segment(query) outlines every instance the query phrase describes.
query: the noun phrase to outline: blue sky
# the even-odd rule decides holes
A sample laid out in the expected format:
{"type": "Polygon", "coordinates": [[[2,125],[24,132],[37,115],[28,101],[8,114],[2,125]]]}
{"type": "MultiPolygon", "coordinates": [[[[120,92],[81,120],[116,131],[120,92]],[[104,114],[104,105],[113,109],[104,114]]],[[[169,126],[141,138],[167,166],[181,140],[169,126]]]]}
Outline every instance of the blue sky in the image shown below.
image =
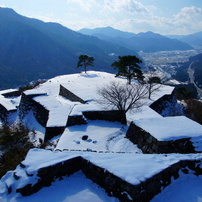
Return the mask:
{"type": "Polygon", "coordinates": [[[49,22],[58,22],[71,29],[76,30],[84,28],[93,28],[110,26],[123,31],[127,31],[136,33],[150,31],[162,34],[175,34],[182,35],[202,31],[202,0],[0,0],[0,6],[12,8],[18,13],[26,16],[40,19],[49,22]]]}

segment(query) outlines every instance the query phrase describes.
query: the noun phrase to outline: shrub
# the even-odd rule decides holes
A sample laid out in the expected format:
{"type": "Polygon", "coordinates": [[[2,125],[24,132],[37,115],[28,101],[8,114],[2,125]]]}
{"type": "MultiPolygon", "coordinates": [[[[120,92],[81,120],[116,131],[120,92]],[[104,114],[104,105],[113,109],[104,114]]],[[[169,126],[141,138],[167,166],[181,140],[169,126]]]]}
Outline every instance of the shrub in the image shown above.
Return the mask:
{"type": "Polygon", "coordinates": [[[7,126],[9,125],[3,125],[0,130],[0,146],[3,153],[1,157],[0,158],[0,177],[2,177],[7,171],[15,169],[16,166],[22,161],[23,161],[26,155],[30,148],[34,147],[33,146],[31,142],[29,142],[29,136],[28,138],[29,129],[21,124],[17,124],[19,125],[7,126]]]}
{"type": "Polygon", "coordinates": [[[19,89],[20,92],[27,91],[25,90],[30,90],[45,82],[47,80],[37,80],[39,81],[32,82],[29,84],[25,86],[21,86],[19,89]]]}
{"type": "Polygon", "coordinates": [[[190,99],[188,100],[186,100],[186,106],[187,104],[186,111],[186,115],[191,119],[201,124],[202,124],[202,102],[198,101],[199,100],[190,99]]]}

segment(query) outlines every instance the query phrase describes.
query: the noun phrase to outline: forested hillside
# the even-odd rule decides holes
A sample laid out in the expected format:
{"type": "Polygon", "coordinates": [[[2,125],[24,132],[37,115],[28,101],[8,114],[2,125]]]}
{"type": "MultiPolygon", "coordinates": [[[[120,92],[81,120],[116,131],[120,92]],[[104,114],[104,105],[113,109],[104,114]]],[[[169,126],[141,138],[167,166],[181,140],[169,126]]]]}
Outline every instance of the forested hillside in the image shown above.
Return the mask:
{"type": "Polygon", "coordinates": [[[33,80],[42,79],[47,79],[58,75],[78,72],[76,66],[79,54],[86,54],[94,57],[95,59],[94,65],[97,70],[102,70],[110,72],[114,72],[110,64],[116,59],[118,55],[136,54],[135,52],[101,40],[97,38],[84,35],[73,31],[57,23],[45,23],[39,20],[24,17],[17,14],[14,10],[6,8],[0,8],[0,66],[1,70],[0,81],[0,89],[3,89],[25,84],[33,80]]]}

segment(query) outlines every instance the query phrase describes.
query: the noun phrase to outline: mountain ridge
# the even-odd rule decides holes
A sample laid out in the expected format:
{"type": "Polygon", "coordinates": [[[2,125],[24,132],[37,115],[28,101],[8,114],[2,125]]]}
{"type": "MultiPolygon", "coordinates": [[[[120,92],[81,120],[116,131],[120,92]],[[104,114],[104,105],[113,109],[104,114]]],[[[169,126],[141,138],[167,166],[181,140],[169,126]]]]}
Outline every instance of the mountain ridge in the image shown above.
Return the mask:
{"type": "Polygon", "coordinates": [[[186,35],[168,35],[168,37],[175,39],[176,39],[180,40],[189,44],[195,48],[198,49],[198,48],[202,49],[202,30],[201,32],[197,32],[192,34],[186,35]]]}
{"type": "Polygon", "coordinates": [[[193,47],[184,42],[182,42],[176,39],[171,39],[165,36],[150,31],[146,32],[142,32],[137,34],[128,32],[123,32],[119,30],[117,30],[111,27],[103,27],[105,28],[87,29],[83,29],[78,31],[81,33],[91,35],[109,41],[116,43],[114,44],[122,45],[122,46],[130,48],[131,50],[147,52],[165,51],[178,50],[188,50],[193,49],[193,47]]]}
{"type": "Polygon", "coordinates": [[[41,79],[47,79],[58,75],[79,72],[76,68],[79,54],[86,54],[94,57],[95,59],[94,65],[97,70],[102,70],[110,72],[114,71],[110,64],[117,59],[117,55],[122,55],[129,54],[138,55],[136,52],[108,42],[104,41],[92,36],[87,36],[76,32],[57,23],[46,23],[37,19],[29,18],[17,14],[14,10],[6,8],[0,8],[0,36],[1,34],[0,43],[0,64],[7,68],[12,68],[13,74],[17,76],[15,80],[10,79],[10,76],[3,71],[1,73],[0,79],[1,81],[5,78],[11,82],[0,82],[0,89],[8,88],[12,88],[17,86],[26,84],[31,81],[41,79]]]}

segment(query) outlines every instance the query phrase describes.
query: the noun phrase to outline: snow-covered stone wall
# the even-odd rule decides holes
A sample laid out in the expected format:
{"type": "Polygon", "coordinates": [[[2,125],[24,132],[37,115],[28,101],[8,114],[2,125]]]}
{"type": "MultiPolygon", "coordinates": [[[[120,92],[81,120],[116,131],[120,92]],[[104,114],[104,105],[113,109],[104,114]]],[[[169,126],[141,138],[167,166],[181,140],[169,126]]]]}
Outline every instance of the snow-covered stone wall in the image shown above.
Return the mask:
{"type": "Polygon", "coordinates": [[[160,98],[151,104],[150,107],[151,108],[155,111],[163,116],[171,116],[182,115],[182,106],[178,105],[176,96],[175,95],[174,90],[172,94],[168,94],[164,95],[160,98]]]}
{"type": "Polygon", "coordinates": [[[84,111],[83,114],[87,119],[94,120],[103,120],[107,121],[116,122],[116,121],[122,123],[122,124],[126,124],[126,116],[124,112],[117,110],[110,110],[108,111],[84,111]]]}
{"type": "MultiPolygon", "coordinates": [[[[158,140],[153,136],[149,133],[144,130],[133,123],[131,123],[128,130],[126,134],[126,137],[132,141],[133,143],[138,145],[138,146],[143,152],[144,153],[152,154],[153,153],[184,153],[182,154],[189,153],[195,153],[195,149],[190,140],[192,138],[183,138],[174,140],[166,141],[160,141],[158,140]]],[[[157,127],[158,127],[158,125],[154,126],[157,127]]]]}
{"type": "Polygon", "coordinates": [[[17,109],[15,110],[7,110],[4,106],[0,104],[0,118],[3,123],[7,123],[7,119],[8,120],[10,115],[11,115],[17,111],[17,109]]]}
{"type": "Polygon", "coordinates": [[[24,93],[23,93],[21,97],[21,99],[19,107],[19,115],[21,119],[27,114],[29,110],[33,110],[34,115],[37,121],[44,127],[46,127],[46,124],[48,120],[49,115],[49,111],[43,106],[39,103],[33,100],[34,97],[39,96],[44,94],[33,94],[28,95],[24,93]]]}
{"type": "Polygon", "coordinates": [[[60,95],[66,98],[67,99],[68,99],[74,102],[80,102],[84,104],[85,104],[85,101],[70,91],[60,84],[60,86],[59,95],[60,95]]]}
{"type": "MultiPolygon", "coordinates": [[[[80,156],[75,157],[47,167],[40,168],[37,172],[37,181],[33,184],[29,183],[25,186],[16,190],[16,192],[20,192],[23,196],[27,196],[37,192],[44,187],[51,186],[52,182],[58,179],[61,179],[65,176],[69,176],[74,173],[80,170],[90,179],[97,184],[103,188],[104,188],[108,195],[116,197],[121,201],[135,201],[139,202],[146,201],[144,202],[150,201],[153,197],[159,193],[167,186],[171,183],[171,178],[177,179],[179,176],[179,170],[187,174],[188,174],[190,169],[193,171],[190,171],[196,175],[202,175],[201,160],[182,160],[178,162],[171,165],[160,172],[145,180],[140,182],[139,184],[132,184],[120,178],[106,169],[96,165],[92,162],[80,156]]],[[[10,194],[13,190],[11,185],[11,187],[7,187],[10,194]]],[[[20,178],[14,173],[14,177],[17,181],[20,178]]],[[[27,174],[27,178],[32,177],[32,175],[27,174]]],[[[22,164],[21,166],[26,167],[22,164]]]]}

